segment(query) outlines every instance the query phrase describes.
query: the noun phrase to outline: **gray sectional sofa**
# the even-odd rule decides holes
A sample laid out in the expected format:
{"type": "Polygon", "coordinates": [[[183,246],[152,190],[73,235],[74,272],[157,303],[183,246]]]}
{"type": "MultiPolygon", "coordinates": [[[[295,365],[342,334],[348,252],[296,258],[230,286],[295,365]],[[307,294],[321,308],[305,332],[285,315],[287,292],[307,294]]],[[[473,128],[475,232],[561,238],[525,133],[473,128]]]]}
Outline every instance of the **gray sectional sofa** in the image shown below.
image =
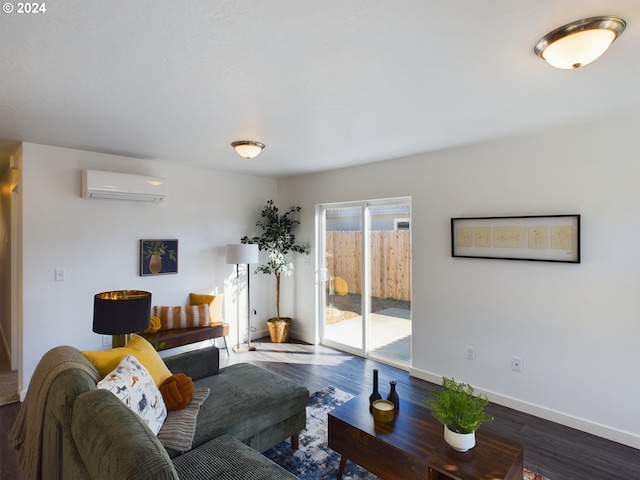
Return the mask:
{"type": "MultiPolygon", "coordinates": [[[[309,393],[307,389],[279,375],[249,364],[238,364],[219,369],[219,350],[214,346],[166,358],[164,362],[172,373],[185,373],[193,379],[196,388],[209,388],[210,394],[198,413],[192,449],[184,453],[165,448],[149,428],[111,392],[96,388],[96,380],[88,372],[92,366],[80,352],[71,347],[65,347],[65,357],[71,357],[73,368],[61,367],[45,392],[40,392],[44,402],[40,447],[38,471],[41,478],[79,479],[273,479],[292,480],[297,478],[269,460],[260,453],[290,437],[297,449],[297,435],[305,426],[309,393]]],[[[21,447],[34,449],[34,442],[26,442],[21,447]]],[[[30,385],[30,389],[39,389],[39,385],[30,385]]]]}

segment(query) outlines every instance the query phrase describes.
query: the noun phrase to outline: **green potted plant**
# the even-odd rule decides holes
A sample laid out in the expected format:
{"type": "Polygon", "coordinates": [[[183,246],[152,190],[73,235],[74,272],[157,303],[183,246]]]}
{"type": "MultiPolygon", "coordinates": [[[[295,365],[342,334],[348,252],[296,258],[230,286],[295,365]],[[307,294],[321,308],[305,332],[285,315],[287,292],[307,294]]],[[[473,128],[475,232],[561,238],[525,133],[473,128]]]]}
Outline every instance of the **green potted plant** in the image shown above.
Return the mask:
{"type": "Polygon", "coordinates": [[[458,451],[464,452],[475,446],[475,432],[483,423],[495,419],[490,415],[486,413],[485,409],[489,403],[486,395],[482,394],[475,396],[473,387],[468,384],[458,383],[453,378],[444,377],[441,391],[429,393],[430,398],[424,402],[431,410],[431,415],[444,425],[444,437],[446,442],[458,451]]]}
{"type": "Polygon", "coordinates": [[[308,247],[297,244],[293,231],[300,222],[292,217],[302,209],[298,206],[292,206],[284,213],[280,214],[278,207],[274,205],[273,200],[269,200],[261,212],[261,219],[256,222],[256,226],[262,228],[262,235],[251,238],[246,236],[241,239],[241,243],[258,244],[259,250],[268,252],[268,262],[257,266],[255,273],[272,274],[276,277],[276,294],[275,298],[276,316],[267,320],[271,339],[275,343],[287,342],[291,318],[280,316],[280,281],[282,275],[291,276],[294,269],[293,262],[286,257],[289,252],[308,253],[308,247]]]}

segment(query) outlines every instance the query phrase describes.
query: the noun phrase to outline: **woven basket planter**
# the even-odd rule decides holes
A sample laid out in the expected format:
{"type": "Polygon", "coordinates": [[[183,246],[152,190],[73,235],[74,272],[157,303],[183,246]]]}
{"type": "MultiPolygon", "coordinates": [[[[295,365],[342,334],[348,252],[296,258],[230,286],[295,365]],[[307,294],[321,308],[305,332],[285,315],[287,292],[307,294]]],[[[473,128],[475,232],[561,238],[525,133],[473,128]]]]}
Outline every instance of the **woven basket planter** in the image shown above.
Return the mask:
{"type": "Polygon", "coordinates": [[[289,335],[290,326],[291,322],[291,318],[281,317],[279,320],[271,319],[268,320],[268,325],[270,337],[272,343],[283,343],[288,341],[289,335]]]}

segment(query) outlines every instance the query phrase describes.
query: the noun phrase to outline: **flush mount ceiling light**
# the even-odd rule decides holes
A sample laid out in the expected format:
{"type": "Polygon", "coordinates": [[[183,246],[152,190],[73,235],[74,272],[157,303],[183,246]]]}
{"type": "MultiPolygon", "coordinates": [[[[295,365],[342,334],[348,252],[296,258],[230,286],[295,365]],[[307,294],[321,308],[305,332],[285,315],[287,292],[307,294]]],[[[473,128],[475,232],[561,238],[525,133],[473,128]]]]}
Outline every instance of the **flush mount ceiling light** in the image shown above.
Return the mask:
{"type": "Polygon", "coordinates": [[[236,141],[231,143],[231,145],[239,155],[245,158],[253,158],[260,154],[263,149],[266,146],[262,143],[254,141],[242,140],[244,141],[236,141]]]}
{"type": "Polygon", "coordinates": [[[599,16],[579,20],[563,26],[547,34],[536,44],[534,49],[535,53],[556,68],[567,69],[576,69],[588,64],[601,56],[625,29],[626,23],[623,19],[612,16],[599,16]]]}

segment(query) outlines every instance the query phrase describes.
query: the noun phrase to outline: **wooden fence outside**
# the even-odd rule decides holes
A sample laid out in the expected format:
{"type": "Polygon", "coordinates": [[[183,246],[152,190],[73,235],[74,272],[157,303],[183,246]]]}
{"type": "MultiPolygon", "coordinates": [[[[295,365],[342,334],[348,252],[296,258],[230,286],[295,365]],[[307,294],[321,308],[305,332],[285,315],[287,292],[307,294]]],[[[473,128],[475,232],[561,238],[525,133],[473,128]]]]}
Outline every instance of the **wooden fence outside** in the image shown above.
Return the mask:
{"type": "MultiPolygon", "coordinates": [[[[396,231],[374,231],[370,233],[371,256],[371,294],[375,297],[411,301],[411,236],[409,230],[398,230],[396,231]]],[[[326,265],[332,278],[340,277],[346,281],[349,293],[361,294],[362,262],[362,233],[358,231],[331,231],[326,233],[326,265]]]]}

